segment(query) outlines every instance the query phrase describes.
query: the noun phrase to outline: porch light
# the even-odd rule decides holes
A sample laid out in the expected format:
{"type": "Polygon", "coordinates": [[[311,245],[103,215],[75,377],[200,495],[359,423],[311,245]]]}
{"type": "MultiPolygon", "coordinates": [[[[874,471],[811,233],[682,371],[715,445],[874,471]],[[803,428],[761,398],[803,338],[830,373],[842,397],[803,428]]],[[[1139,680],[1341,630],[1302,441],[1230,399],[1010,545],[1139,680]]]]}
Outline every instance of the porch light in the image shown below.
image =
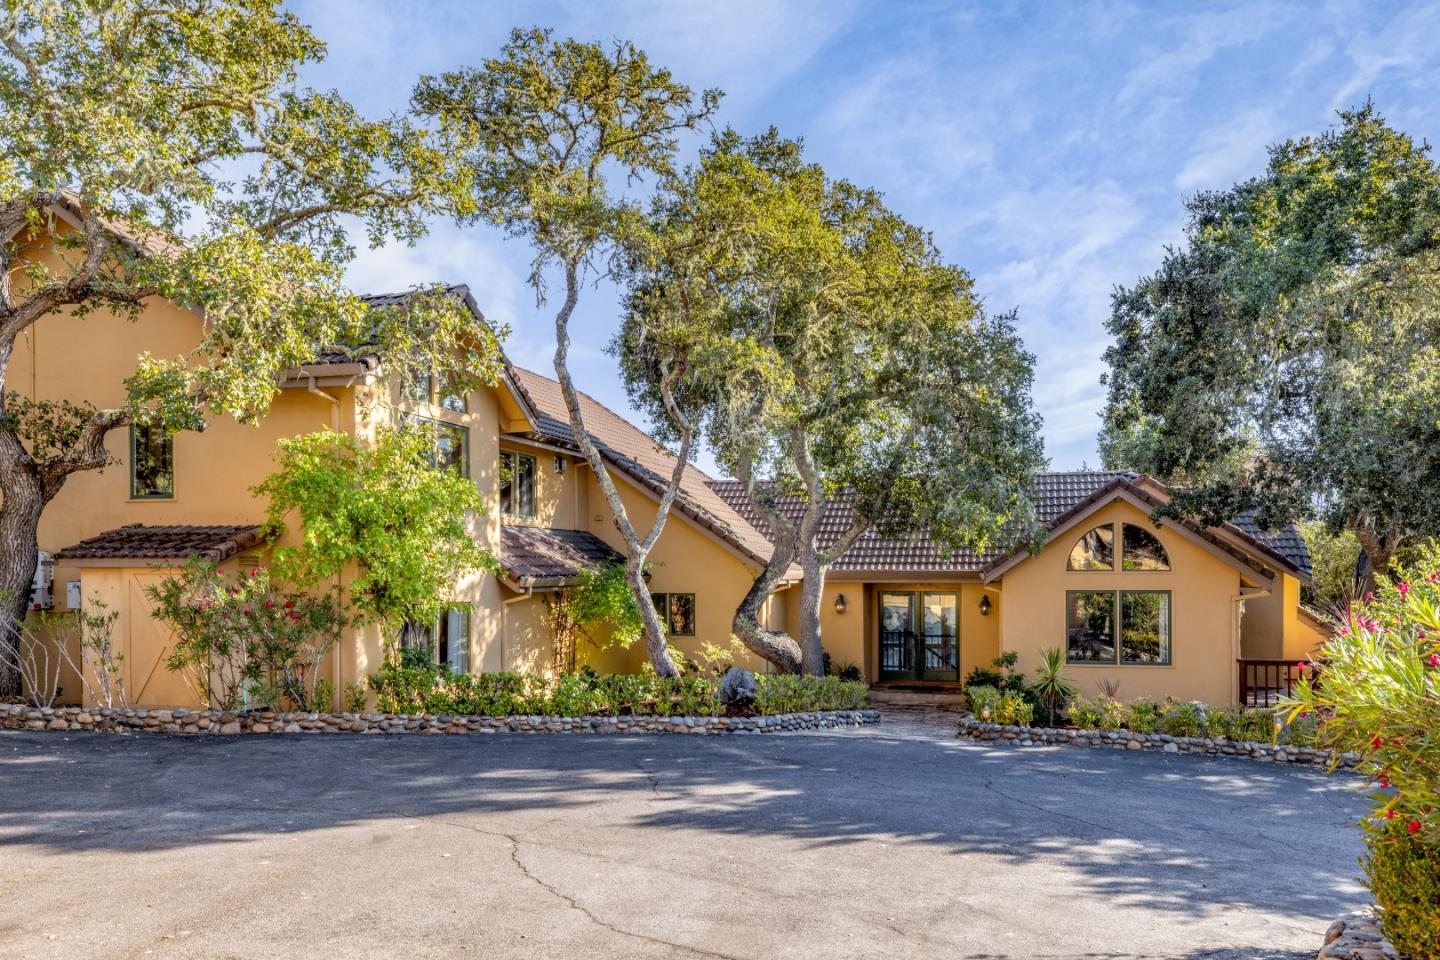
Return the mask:
{"type": "Polygon", "coordinates": [[[979,603],[979,611],[982,616],[988,616],[991,609],[991,602],[989,596],[988,595],[983,595],[979,603]]]}
{"type": "Polygon", "coordinates": [[[841,594],[837,594],[835,602],[835,612],[838,614],[845,614],[847,603],[844,593],[841,594]]]}

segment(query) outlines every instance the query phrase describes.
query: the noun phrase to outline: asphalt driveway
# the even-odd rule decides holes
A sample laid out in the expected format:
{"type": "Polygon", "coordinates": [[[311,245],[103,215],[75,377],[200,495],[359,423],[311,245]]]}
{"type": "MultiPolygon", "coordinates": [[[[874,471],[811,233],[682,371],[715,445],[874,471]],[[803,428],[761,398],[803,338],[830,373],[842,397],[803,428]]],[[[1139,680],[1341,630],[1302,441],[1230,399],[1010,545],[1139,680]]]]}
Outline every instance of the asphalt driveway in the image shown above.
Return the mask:
{"type": "Polygon", "coordinates": [[[191,739],[154,736],[0,733],[0,958],[730,957],[1159,958],[1273,960],[1312,957],[1331,918],[1363,903],[1354,820],[1363,805],[1356,780],[1286,767],[1168,755],[981,747],[948,738],[942,729],[901,723],[869,731],[778,737],[254,737],[191,739]]]}

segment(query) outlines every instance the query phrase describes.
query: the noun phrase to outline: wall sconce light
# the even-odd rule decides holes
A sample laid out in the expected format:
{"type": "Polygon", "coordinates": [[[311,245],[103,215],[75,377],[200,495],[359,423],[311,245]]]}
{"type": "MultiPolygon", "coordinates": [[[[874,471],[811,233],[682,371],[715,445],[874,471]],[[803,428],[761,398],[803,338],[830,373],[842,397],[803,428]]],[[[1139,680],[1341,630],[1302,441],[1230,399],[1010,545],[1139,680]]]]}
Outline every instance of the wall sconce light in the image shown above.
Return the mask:
{"type": "Polygon", "coordinates": [[[991,609],[991,602],[989,596],[988,595],[983,595],[979,603],[979,611],[982,616],[988,616],[991,609]]]}
{"type": "Polygon", "coordinates": [[[847,603],[844,593],[841,594],[837,594],[835,602],[835,612],[838,614],[845,614],[847,603]]]}

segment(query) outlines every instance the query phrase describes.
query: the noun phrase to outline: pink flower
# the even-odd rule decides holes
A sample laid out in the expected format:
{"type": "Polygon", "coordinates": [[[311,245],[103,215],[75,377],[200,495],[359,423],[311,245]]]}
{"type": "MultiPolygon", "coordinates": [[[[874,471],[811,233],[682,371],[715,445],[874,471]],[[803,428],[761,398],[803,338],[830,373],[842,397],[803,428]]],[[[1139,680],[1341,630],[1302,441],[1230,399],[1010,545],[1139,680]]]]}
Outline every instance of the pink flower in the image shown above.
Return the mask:
{"type": "Polygon", "coordinates": [[[1304,661],[1298,661],[1297,664],[1297,670],[1304,672],[1307,668],[1307,663],[1304,661]]]}
{"type": "Polygon", "coordinates": [[[1375,598],[1374,592],[1367,592],[1364,597],[1365,602],[1373,602],[1375,598]]]}
{"type": "Polygon", "coordinates": [[[1427,662],[1430,667],[1440,667],[1440,654],[1433,653],[1428,657],[1427,662]]]}
{"type": "Polygon", "coordinates": [[[1399,593],[1403,602],[1410,591],[1410,586],[1406,581],[1402,581],[1396,584],[1397,590],[1399,593]]]}

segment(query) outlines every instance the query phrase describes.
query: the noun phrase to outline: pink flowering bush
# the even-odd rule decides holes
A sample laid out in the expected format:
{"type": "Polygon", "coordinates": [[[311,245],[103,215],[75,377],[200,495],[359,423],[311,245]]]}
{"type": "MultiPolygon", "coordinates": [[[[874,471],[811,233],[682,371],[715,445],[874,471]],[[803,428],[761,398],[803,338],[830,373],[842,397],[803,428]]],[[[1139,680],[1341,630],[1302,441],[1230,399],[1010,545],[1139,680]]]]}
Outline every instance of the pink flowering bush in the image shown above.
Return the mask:
{"type": "Polygon", "coordinates": [[[334,595],[286,591],[263,566],[228,574],[206,559],[188,562],[177,576],[165,578],[145,589],[157,618],[174,629],[175,637],[167,668],[182,674],[209,708],[226,710],[247,707],[280,707],[302,710],[329,709],[334,692],[319,668],[348,621],[334,595]]]}
{"type": "Polygon", "coordinates": [[[1440,863],[1440,692],[1440,547],[1439,543],[1423,551],[1419,563],[1399,569],[1347,612],[1319,656],[1324,668],[1311,672],[1287,707],[1293,717],[1313,716],[1320,746],[1363,754],[1362,770],[1374,781],[1371,813],[1364,823],[1369,850],[1365,864],[1371,887],[1383,909],[1385,930],[1397,947],[1413,956],[1429,956],[1440,940],[1416,940],[1417,931],[1440,931],[1440,877],[1427,875],[1422,883],[1394,884],[1395,876],[1413,876],[1416,869],[1434,870],[1440,863]]]}

